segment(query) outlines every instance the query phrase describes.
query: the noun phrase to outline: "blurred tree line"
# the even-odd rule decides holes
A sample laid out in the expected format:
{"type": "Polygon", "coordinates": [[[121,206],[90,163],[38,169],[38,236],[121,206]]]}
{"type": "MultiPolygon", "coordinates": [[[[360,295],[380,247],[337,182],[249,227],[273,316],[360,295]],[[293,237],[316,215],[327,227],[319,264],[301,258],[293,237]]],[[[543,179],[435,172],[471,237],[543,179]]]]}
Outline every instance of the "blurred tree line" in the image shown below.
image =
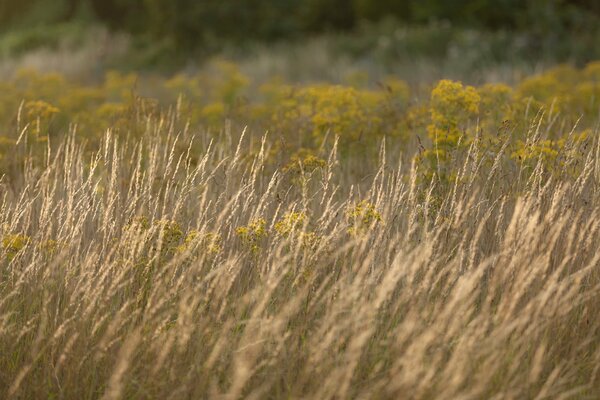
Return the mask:
{"type": "Polygon", "coordinates": [[[248,39],[275,40],[324,31],[336,31],[351,30],[363,22],[391,18],[410,24],[419,24],[434,21],[448,21],[454,25],[485,29],[502,29],[524,31],[541,34],[562,34],[574,31],[597,30],[600,19],[600,1],[596,0],[353,0],[51,0],[0,0],[0,23],[5,29],[19,25],[46,24],[79,19],[88,19],[100,21],[113,29],[159,38],[168,38],[180,48],[190,48],[223,41],[240,41],[248,39]]]}

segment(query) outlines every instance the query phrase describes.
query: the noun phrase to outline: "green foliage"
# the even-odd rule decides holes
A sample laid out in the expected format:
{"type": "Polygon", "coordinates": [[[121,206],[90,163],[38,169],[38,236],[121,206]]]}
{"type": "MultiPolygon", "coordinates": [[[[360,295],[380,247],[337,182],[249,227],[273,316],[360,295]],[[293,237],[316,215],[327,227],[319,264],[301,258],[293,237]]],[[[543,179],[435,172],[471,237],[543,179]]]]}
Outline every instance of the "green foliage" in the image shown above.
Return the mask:
{"type": "Polygon", "coordinates": [[[435,20],[451,22],[455,25],[489,29],[519,29],[537,34],[552,35],[558,37],[574,29],[597,31],[597,25],[600,18],[600,10],[596,2],[589,0],[554,0],[550,1],[530,0],[459,0],[450,2],[441,0],[408,0],[404,1],[382,0],[256,0],[248,3],[235,0],[207,1],[183,0],[166,1],[158,0],[60,0],[49,2],[41,0],[29,0],[19,1],[9,0],[0,3],[0,23],[6,26],[25,25],[45,25],[90,15],[114,29],[128,31],[168,43],[180,50],[218,48],[226,41],[246,41],[250,39],[277,40],[325,30],[347,30],[356,28],[362,21],[377,21],[387,18],[394,18],[404,23],[419,24],[435,20]]]}

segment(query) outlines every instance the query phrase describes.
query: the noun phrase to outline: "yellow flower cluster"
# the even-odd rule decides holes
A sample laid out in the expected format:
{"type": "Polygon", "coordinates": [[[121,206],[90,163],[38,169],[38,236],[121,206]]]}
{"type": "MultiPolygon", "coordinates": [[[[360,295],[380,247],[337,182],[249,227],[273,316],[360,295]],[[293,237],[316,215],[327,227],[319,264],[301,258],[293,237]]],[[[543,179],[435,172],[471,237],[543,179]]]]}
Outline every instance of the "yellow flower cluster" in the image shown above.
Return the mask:
{"type": "Polygon", "coordinates": [[[319,244],[321,238],[320,235],[313,231],[306,229],[308,224],[308,217],[306,213],[302,212],[287,212],[275,223],[274,227],[275,231],[281,238],[288,239],[294,244],[299,244],[300,247],[304,249],[312,249],[319,244]]]}
{"type": "MultiPolygon", "coordinates": [[[[222,238],[218,233],[212,232],[200,232],[194,229],[188,231],[184,231],[178,222],[170,220],[156,220],[151,222],[148,217],[142,215],[132,218],[130,222],[125,225],[123,233],[125,240],[121,242],[125,249],[133,247],[146,250],[145,253],[154,253],[160,250],[157,254],[158,258],[160,264],[164,264],[175,256],[186,254],[190,252],[202,252],[208,255],[216,255],[220,253],[222,249],[222,238]],[[130,243],[131,240],[138,241],[142,238],[141,242],[137,243],[130,243]]],[[[140,267],[147,266],[149,260],[144,256],[135,263],[140,267]]]]}
{"type": "Polygon", "coordinates": [[[179,246],[178,248],[180,252],[196,249],[210,255],[220,254],[223,249],[222,244],[222,238],[220,234],[212,232],[203,233],[196,230],[191,230],[186,236],[183,245],[179,246]]]}
{"type": "Polygon", "coordinates": [[[3,234],[0,242],[0,246],[4,253],[4,255],[9,262],[13,260],[17,255],[28,247],[32,248],[44,257],[51,258],[57,254],[66,247],[66,243],[52,239],[40,240],[36,242],[31,237],[21,233],[14,233],[8,232],[3,234]]]}
{"type": "Polygon", "coordinates": [[[588,118],[596,118],[600,105],[600,61],[590,63],[581,70],[567,65],[558,66],[544,73],[526,79],[519,85],[517,92],[521,97],[534,99],[538,104],[545,106],[549,113],[559,113],[573,123],[581,117],[588,118]]]}
{"type": "Polygon", "coordinates": [[[264,218],[255,218],[250,221],[247,226],[241,226],[236,229],[236,233],[241,240],[244,246],[249,249],[253,253],[257,253],[260,249],[262,241],[267,237],[268,233],[266,227],[266,222],[264,218]]]}
{"type": "Polygon", "coordinates": [[[519,161],[531,159],[537,151],[535,147],[524,147],[532,125],[539,122],[547,142],[537,144],[549,162],[560,148],[559,140],[578,122],[576,135],[593,126],[600,111],[600,62],[593,62],[581,69],[568,66],[560,66],[527,78],[513,87],[503,84],[487,84],[477,87],[449,80],[443,80],[434,85],[429,93],[416,92],[413,99],[409,85],[393,76],[370,86],[368,73],[358,73],[348,77],[347,84],[291,84],[276,76],[264,83],[253,82],[233,63],[217,59],[195,74],[179,74],[169,79],[109,71],[100,83],[92,85],[79,84],[58,74],[44,74],[29,70],[18,71],[11,79],[0,81],[0,172],[9,171],[9,163],[20,164],[24,154],[43,158],[48,139],[59,138],[75,128],[76,137],[88,143],[91,150],[97,149],[107,129],[131,139],[144,135],[153,120],[157,125],[169,120],[176,131],[205,129],[217,136],[228,124],[239,128],[248,127],[259,135],[269,131],[268,162],[284,167],[285,171],[310,172],[325,166],[321,150],[338,136],[339,155],[359,154],[368,155],[376,151],[381,138],[392,139],[402,147],[420,141],[418,164],[428,181],[435,176],[442,182],[452,182],[456,169],[453,160],[479,136],[489,153],[497,153],[506,141],[510,142],[508,155],[519,161]],[[26,151],[12,151],[18,142],[28,147],[26,151]]]}
{"type": "Polygon", "coordinates": [[[465,86],[461,83],[448,80],[441,80],[431,92],[431,101],[430,105],[431,115],[431,123],[428,127],[428,132],[430,137],[436,144],[443,145],[456,145],[461,132],[465,130],[470,119],[478,114],[479,110],[480,96],[476,89],[471,86],[465,86]]]}
{"type": "Polygon", "coordinates": [[[373,204],[365,200],[363,200],[350,207],[346,211],[346,216],[349,227],[347,232],[353,235],[359,235],[366,232],[382,221],[382,217],[380,213],[373,204]]]}
{"type": "Polygon", "coordinates": [[[13,260],[15,256],[29,244],[31,240],[28,236],[19,233],[13,234],[10,233],[3,236],[2,241],[2,247],[5,253],[6,257],[9,261],[13,260]]]}
{"type": "Polygon", "coordinates": [[[310,174],[316,170],[324,168],[327,166],[327,162],[323,159],[317,156],[310,150],[305,148],[301,148],[290,157],[289,163],[284,166],[283,169],[284,172],[288,172],[296,174],[310,174]]]}

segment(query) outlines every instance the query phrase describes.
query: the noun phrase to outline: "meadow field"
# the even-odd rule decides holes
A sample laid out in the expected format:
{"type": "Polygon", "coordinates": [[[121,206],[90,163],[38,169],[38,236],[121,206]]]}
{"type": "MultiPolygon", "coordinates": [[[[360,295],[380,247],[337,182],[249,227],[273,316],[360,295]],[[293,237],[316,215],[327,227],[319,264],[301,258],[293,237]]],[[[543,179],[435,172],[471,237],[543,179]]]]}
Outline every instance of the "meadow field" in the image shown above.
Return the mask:
{"type": "Polygon", "coordinates": [[[350,72],[336,83],[289,81],[285,77],[253,78],[233,62],[218,58],[199,71],[166,76],[110,71],[93,81],[23,68],[5,74],[0,87],[0,399],[189,399],[210,398],[421,399],[600,399],[600,62],[579,66],[559,65],[506,84],[488,83],[474,86],[458,81],[407,82],[395,76],[373,78],[366,72],[350,72]]]}
{"type": "Polygon", "coordinates": [[[600,399],[600,39],[600,3],[596,0],[1,0],[0,5],[0,400],[191,399],[589,400],[600,399]]]}

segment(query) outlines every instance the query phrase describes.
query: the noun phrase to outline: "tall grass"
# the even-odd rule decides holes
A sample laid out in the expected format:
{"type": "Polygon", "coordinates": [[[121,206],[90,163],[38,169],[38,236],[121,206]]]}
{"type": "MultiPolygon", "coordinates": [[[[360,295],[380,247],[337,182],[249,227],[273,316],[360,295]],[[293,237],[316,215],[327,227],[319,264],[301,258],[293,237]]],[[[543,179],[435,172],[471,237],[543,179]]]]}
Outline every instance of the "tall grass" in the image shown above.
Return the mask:
{"type": "Polygon", "coordinates": [[[326,166],[294,176],[265,167],[266,147],[254,157],[246,156],[247,138],[228,132],[215,144],[204,134],[176,133],[166,124],[149,125],[147,134],[139,143],[124,143],[107,133],[100,150],[91,155],[71,136],[59,145],[49,145],[45,164],[24,163],[18,180],[1,180],[0,223],[4,245],[0,258],[0,398],[57,398],[74,399],[293,398],[494,399],[595,398],[600,392],[600,192],[600,142],[596,139],[580,152],[581,167],[568,177],[546,171],[541,160],[533,170],[506,171],[499,160],[484,174],[476,140],[461,165],[454,185],[443,192],[434,181],[423,188],[415,165],[403,163],[382,144],[379,167],[364,179],[349,174],[333,148],[326,166]],[[281,236],[274,226],[290,210],[307,216],[281,236]],[[265,227],[240,236],[240,229],[262,218],[265,227]],[[192,140],[201,144],[202,153],[187,152],[192,140]],[[372,219],[356,209],[358,203],[370,211],[372,219]]]}

